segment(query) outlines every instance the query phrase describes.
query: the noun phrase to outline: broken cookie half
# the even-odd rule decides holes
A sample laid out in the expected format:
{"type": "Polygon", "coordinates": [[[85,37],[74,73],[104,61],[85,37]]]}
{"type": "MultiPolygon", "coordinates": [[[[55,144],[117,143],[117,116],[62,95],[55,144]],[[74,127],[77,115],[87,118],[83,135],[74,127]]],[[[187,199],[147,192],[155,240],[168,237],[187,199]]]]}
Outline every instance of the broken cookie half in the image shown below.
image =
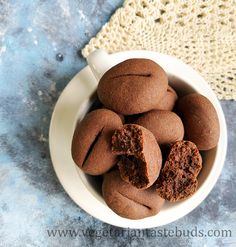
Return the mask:
{"type": "Polygon", "coordinates": [[[139,189],[145,189],[151,186],[155,182],[159,175],[161,167],[162,161],[162,155],[158,144],[154,136],[150,131],[143,127],[135,124],[126,124],[122,128],[115,131],[112,137],[112,151],[114,154],[121,155],[121,159],[118,163],[121,178],[128,183],[132,184],[134,186],[139,189]]]}
{"type": "Polygon", "coordinates": [[[196,145],[189,141],[176,141],[172,146],[170,152],[166,161],[156,182],[157,193],[163,198],[172,202],[175,202],[180,200],[185,199],[190,196],[196,191],[198,186],[198,182],[197,177],[202,167],[202,159],[198,149],[196,145]]]}

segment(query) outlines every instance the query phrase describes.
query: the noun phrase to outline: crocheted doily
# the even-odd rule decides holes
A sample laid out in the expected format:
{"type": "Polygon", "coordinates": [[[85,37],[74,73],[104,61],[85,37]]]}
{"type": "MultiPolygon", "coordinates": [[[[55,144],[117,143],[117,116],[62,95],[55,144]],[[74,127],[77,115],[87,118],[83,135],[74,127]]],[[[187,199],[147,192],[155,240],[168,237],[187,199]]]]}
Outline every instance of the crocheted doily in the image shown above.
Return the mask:
{"type": "Polygon", "coordinates": [[[96,37],[92,38],[82,51],[84,57],[97,48],[103,48],[111,53],[124,50],[133,50],[141,49],[152,50],[178,57],[186,63],[197,69],[209,83],[217,95],[219,99],[231,99],[236,100],[236,22],[235,18],[236,14],[236,0],[173,0],[125,0],[123,7],[119,8],[111,18],[109,22],[104,25],[96,37]]]}

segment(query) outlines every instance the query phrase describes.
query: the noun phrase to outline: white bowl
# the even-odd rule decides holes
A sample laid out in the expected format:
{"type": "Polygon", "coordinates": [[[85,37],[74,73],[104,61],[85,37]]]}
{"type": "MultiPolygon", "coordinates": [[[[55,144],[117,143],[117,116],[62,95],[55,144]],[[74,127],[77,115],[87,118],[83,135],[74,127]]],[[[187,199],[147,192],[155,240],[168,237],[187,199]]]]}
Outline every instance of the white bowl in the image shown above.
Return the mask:
{"type": "Polygon", "coordinates": [[[180,95],[195,91],[207,97],[213,104],[217,112],[220,123],[220,137],[217,147],[203,154],[203,168],[199,176],[199,187],[195,194],[189,198],[180,202],[174,203],[166,202],[160,213],[154,216],[139,220],[132,220],[123,218],[115,214],[105,203],[101,195],[100,182],[90,176],[85,175],[74,163],[71,156],[71,142],[74,130],[77,120],[83,116],[91,103],[90,96],[96,90],[97,82],[91,70],[88,66],[81,70],[68,84],[62,93],[58,100],[52,115],[49,133],[49,138],[50,152],[53,165],[58,178],[65,190],[76,204],[77,204],[88,213],[102,221],[119,227],[138,228],[148,228],[160,226],[174,221],[186,215],[199,205],[206,197],[210,192],[215,184],[221,172],[225,160],[227,145],[227,133],[225,119],[221,106],[214,93],[204,79],[193,69],[179,60],[173,57],[155,52],[147,51],[127,51],[109,55],[115,64],[129,58],[149,58],[161,65],[167,73],[169,78],[170,83],[177,91],[180,95]]]}

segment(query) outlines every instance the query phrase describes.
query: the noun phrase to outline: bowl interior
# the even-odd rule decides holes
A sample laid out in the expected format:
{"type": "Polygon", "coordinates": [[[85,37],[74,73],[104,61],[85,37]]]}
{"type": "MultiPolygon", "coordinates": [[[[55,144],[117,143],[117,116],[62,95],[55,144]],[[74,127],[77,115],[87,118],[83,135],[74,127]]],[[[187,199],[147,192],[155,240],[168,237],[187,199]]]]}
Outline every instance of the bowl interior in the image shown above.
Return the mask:
{"type": "MultiPolygon", "coordinates": [[[[102,193],[101,189],[102,185],[102,176],[91,176],[84,173],[76,166],[77,171],[79,174],[83,182],[87,188],[92,194],[95,198],[104,204],[105,203],[102,197],[102,193]]],[[[216,156],[217,147],[208,151],[201,152],[203,160],[203,167],[198,177],[199,184],[198,189],[200,188],[210,173],[212,169],[216,156]]],[[[189,83],[178,77],[167,73],[168,75],[169,85],[173,87],[176,91],[179,97],[180,97],[193,92],[199,92],[193,87],[189,83]]],[[[81,121],[87,112],[99,108],[101,105],[97,102],[95,93],[93,93],[90,98],[85,101],[79,111],[77,117],[77,121],[81,121]]],[[[162,210],[167,210],[171,208],[175,207],[184,202],[185,200],[175,203],[166,202],[162,210]]]]}

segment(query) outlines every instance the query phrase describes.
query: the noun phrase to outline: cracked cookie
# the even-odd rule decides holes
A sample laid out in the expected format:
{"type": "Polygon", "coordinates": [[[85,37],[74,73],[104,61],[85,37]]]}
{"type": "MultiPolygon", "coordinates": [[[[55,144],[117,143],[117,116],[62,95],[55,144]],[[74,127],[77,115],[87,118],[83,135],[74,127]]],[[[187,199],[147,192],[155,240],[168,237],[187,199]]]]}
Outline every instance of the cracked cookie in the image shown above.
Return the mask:
{"type": "Polygon", "coordinates": [[[162,159],[162,155],[158,144],[155,139],[154,135],[148,130],[141,126],[134,124],[126,124],[120,129],[116,130],[112,137],[112,152],[117,155],[122,155],[120,160],[118,163],[119,168],[121,177],[126,182],[131,184],[139,189],[144,189],[150,187],[156,180],[159,174],[161,167],[162,159]]]}
{"type": "Polygon", "coordinates": [[[113,171],[108,173],[104,175],[104,178],[102,186],[102,191],[103,197],[107,205],[117,214],[123,217],[130,219],[140,219],[151,216],[155,215],[159,212],[165,201],[164,199],[159,196],[153,187],[149,188],[145,190],[140,190],[122,180],[118,170],[113,171]]]}
{"type": "Polygon", "coordinates": [[[132,115],[148,111],[153,109],[157,106],[159,101],[163,98],[167,90],[168,84],[168,79],[164,70],[157,64],[151,60],[134,58],[135,59],[129,59],[118,64],[113,67],[104,74],[100,80],[97,89],[98,97],[105,107],[123,115],[132,115]]]}
{"type": "Polygon", "coordinates": [[[112,135],[116,129],[122,127],[122,121],[120,117],[115,113],[109,110],[105,109],[98,109],[87,114],[83,120],[79,122],[74,133],[72,144],[72,157],[75,163],[86,173],[92,175],[99,175],[104,173],[108,171],[111,167],[117,163],[117,156],[112,153],[111,148],[111,139],[112,135]]]}
{"type": "Polygon", "coordinates": [[[179,141],[174,143],[171,149],[167,159],[156,182],[156,188],[159,195],[163,198],[169,201],[174,202],[184,199],[192,195],[196,191],[198,184],[197,177],[202,167],[202,159],[200,154],[195,144],[189,141],[179,141]]]}

